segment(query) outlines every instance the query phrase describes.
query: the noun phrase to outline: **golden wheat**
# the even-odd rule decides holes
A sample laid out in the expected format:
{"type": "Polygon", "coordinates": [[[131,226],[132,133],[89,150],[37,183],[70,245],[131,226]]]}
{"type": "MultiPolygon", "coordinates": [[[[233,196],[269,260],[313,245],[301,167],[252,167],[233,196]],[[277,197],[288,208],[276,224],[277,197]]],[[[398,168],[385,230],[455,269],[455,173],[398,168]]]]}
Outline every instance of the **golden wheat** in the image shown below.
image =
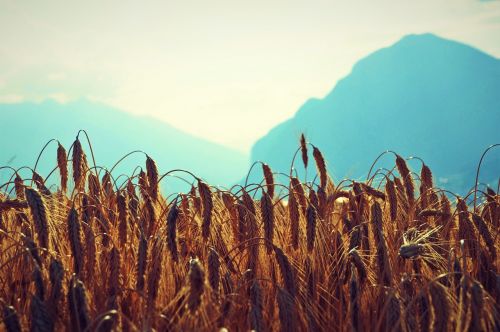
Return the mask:
{"type": "Polygon", "coordinates": [[[0,305],[2,309],[2,329],[9,331],[33,330],[104,331],[304,331],[499,331],[498,235],[500,195],[488,187],[477,207],[470,206],[469,199],[448,195],[434,186],[431,169],[423,163],[418,180],[402,156],[396,155],[395,165],[398,172],[388,171],[366,182],[350,181],[336,187],[328,173],[322,153],[302,136],[299,144],[303,165],[307,167],[310,153],[315,160],[318,176],[311,182],[301,181],[298,175],[290,176],[287,183],[277,183],[270,167],[262,162],[263,181],[227,190],[217,189],[197,177],[190,191],[166,198],[160,189],[161,175],[154,160],[147,155],[144,170],[120,184],[105,170],[102,175],[88,167],[84,148],[77,138],[73,145],[71,159],[60,143],[57,149],[57,167],[60,173],[59,186],[47,186],[49,181],[33,170],[32,179],[22,179],[18,172],[13,173],[13,193],[9,195],[9,183],[2,186],[5,192],[0,195],[0,305]],[[70,166],[74,175],[68,179],[70,166]]]}

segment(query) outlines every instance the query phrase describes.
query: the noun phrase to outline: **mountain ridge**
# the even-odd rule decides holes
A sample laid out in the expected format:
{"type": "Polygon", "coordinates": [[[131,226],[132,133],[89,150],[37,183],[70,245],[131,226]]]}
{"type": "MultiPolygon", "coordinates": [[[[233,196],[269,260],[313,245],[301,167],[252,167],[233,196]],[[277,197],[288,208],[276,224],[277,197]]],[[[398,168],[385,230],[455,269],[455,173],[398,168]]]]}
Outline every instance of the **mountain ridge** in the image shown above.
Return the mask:
{"type": "MultiPolygon", "coordinates": [[[[156,160],[162,171],[181,168],[188,170],[209,181],[226,186],[236,182],[239,177],[241,169],[245,169],[248,159],[244,154],[238,151],[184,132],[160,120],[150,117],[131,114],[101,103],[97,103],[86,99],[81,99],[63,104],[53,100],[48,100],[38,103],[29,102],[23,103],[0,104],[0,113],[2,117],[2,141],[0,141],[1,161],[2,165],[14,155],[18,157],[12,161],[12,166],[19,167],[27,165],[32,166],[44,143],[53,138],[60,140],[68,150],[80,129],[85,129],[88,133],[99,165],[110,167],[124,155],[134,150],[142,150],[156,160]]],[[[42,175],[46,175],[55,164],[55,144],[43,155],[40,167],[42,175]]],[[[117,170],[130,173],[130,169],[138,165],[144,166],[142,157],[136,155],[127,158],[117,170]]],[[[185,190],[186,186],[181,184],[178,180],[168,180],[174,183],[172,190],[185,190]]]]}
{"type": "MultiPolygon", "coordinates": [[[[251,161],[261,160],[267,162],[278,172],[288,170],[301,131],[314,144],[319,146],[333,166],[331,170],[335,177],[342,178],[346,176],[358,178],[368,171],[369,166],[379,153],[386,150],[394,150],[403,155],[418,155],[444,178],[455,178],[472,168],[471,158],[476,165],[481,153],[488,145],[500,142],[500,134],[496,134],[494,123],[500,121],[500,104],[497,95],[500,90],[500,60],[472,47],[430,34],[406,36],[394,44],[371,53],[356,63],[349,74],[338,82],[326,96],[320,99],[310,99],[289,119],[277,125],[255,143],[251,152],[251,161]],[[467,141],[466,130],[475,134],[475,144],[467,141]],[[467,163],[456,156],[464,151],[467,163]],[[461,142],[466,150],[460,151],[456,142],[461,142]],[[450,162],[444,161],[443,154],[449,158],[450,162]],[[276,157],[278,150],[284,158],[276,157]],[[448,132],[448,139],[443,132],[448,132]]],[[[450,187],[462,190],[466,186],[462,181],[451,181],[450,187]]]]}

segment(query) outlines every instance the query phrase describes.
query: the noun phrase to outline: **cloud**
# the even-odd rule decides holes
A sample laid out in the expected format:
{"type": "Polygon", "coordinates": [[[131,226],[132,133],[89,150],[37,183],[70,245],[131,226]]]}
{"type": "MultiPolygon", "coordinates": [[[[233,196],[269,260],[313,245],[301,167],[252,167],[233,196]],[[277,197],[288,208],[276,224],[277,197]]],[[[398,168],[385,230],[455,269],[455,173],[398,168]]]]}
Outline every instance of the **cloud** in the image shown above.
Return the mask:
{"type": "Polygon", "coordinates": [[[60,103],[66,103],[70,101],[71,101],[72,98],[70,98],[64,93],[53,93],[48,96],[49,98],[57,101],[60,103]]]}
{"type": "Polygon", "coordinates": [[[24,101],[24,97],[22,95],[16,94],[6,94],[4,95],[0,95],[0,103],[9,103],[7,104],[14,103],[19,103],[24,101]]]}
{"type": "Polygon", "coordinates": [[[86,71],[69,68],[61,64],[45,64],[13,65],[7,61],[3,61],[0,56],[0,71],[6,73],[0,77],[0,91],[1,101],[6,102],[33,101],[38,101],[49,98],[62,102],[83,98],[91,95],[97,98],[111,98],[114,94],[114,83],[111,75],[104,75],[91,68],[86,71]]]}

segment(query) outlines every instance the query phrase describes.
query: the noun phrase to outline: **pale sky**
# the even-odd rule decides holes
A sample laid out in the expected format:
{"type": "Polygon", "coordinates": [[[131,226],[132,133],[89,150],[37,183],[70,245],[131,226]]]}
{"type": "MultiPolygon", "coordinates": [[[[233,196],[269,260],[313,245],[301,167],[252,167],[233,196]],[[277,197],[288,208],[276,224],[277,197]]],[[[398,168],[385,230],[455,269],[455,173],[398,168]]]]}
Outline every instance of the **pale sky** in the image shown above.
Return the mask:
{"type": "Polygon", "coordinates": [[[185,131],[247,152],[255,140],[265,134],[276,124],[292,116],[307,99],[326,95],[340,78],[348,74],[355,61],[375,50],[390,45],[406,34],[430,32],[473,45],[496,57],[500,57],[500,1],[454,0],[313,1],[309,0],[262,1],[213,0],[207,1],[84,1],[0,0],[0,102],[12,102],[52,98],[62,101],[85,97],[103,102],[137,114],[146,114],[163,120],[185,131]]]}

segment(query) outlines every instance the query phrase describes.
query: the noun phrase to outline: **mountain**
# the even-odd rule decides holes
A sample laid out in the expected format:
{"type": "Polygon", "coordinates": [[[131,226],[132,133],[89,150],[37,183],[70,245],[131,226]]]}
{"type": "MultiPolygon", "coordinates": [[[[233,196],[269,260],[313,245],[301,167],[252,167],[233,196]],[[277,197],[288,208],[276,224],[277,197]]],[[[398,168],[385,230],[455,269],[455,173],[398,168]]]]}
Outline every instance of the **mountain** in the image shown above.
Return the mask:
{"type": "MultiPolygon", "coordinates": [[[[186,169],[214,184],[230,185],[239,179],[242,170],[246,168],[248,159],[244,154],[187,134],[161,121],[152,118],[132,115],[102,104],[83,99],[78,101],[62,104],[49,100],[38,103],[0,104],[0,166],[8,165],[18,167],[27,165],[33,167],[37,156],[45,143],[52,138],[59,139],[68,151],[80,129],[85,129],[91,141],[97,165],[109,168],[124,155],[135,150],[142,150],[152,157],[156,162],[161,173],[174,169],[186,169]]],[[[133,154],[122,162],[113,175],[131,174],[136,166],[145,166],[145,154],[133,154]]],[[[57,144],[53,143],[43,155],[38,170],[45,177],[56,164],[56,152],[57,144]]],[[[186,184],[182,180],[169,176],[161,185],[167,192],[182,190],[186,190],[186,184]]],[[[89,165],[92,161],[85,136],[81,134],[80,139],[87,154],[89,165]]],[[[2,181],[12,173],[6,170],[0,170],[0,177],[2,181]]],[[[184,173],[175,173],[189,182],[193,181],[192,177],[184,173]]],[[[23,170],[24,177],[30,177],[29,171],[23,170]]]]}
{"type": "MultiPolygon", "coordinates": [[[[392,46],[378,50],[358,62],[347,77],[339,81],[331,92],[322,99],[309,99],[298,111],[294,117],[276,126],[252,147],[251,161],[261,160],[268,162],[274,171],[288,172],[293,154],[297,148],[300,133],[304,132],[308,140],[320,148],[329,164],[328,168],[337,180],[344,177],[355,178],[365,178],[372,163],[380,153],[386,150],[392,150],[403,156],[419,156],[432,168],[437,185],[462,192],[473,185],[477,165],[482,153],[489,145],[500,142],[500,60],[466,45],[430,34],[406,36],[392,46]]],[[[481,180],[496,185],[500,174],[500,151],[492,150],[485,159],[481,174],[481,180]]],[[[387,155],[376,166],[392,168],[395,159],[387,155]]],[[[420,163],[413,159],[410,164],[419,172],[420,163]]],[[[300,161],[294,164],[300,169],[300,161]]]]}

